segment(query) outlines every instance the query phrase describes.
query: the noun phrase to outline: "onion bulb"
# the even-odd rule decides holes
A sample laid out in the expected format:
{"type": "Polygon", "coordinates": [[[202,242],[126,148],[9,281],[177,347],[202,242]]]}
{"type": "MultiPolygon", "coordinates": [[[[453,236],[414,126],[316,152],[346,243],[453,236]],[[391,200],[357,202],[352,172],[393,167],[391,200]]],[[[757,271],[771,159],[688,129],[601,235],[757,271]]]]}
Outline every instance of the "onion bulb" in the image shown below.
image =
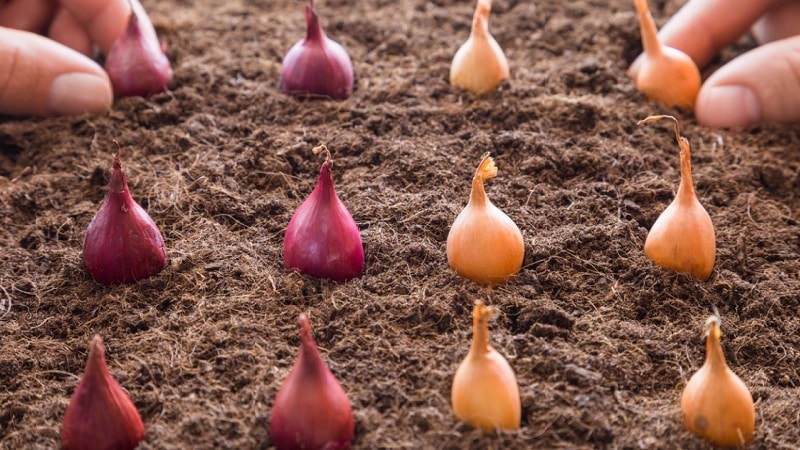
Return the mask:
{"type": "Polygon", "coordinates": [[[686,429],[706,439],[717,446],[724,447],[746,446],[752,439],[755,426],[755,409],[750,391],[741,379],[728,367],[720,342],[720,318],[713,314],[706,322],[706,357],[704,365],[691,377],[682,394],[681,407],[684,414],[684,424],[686,429]]]}
{"type": "Polygon", "coordinates": [[[351,407],[345,392],[320,356],[311,334],[309,319],[305,314],[300,314],[299,319],[301,341],[299,354],[288,376],[277,393],[270,420],[270,435],[272,442],[278,450],[306,449],[311,450],[348,450],[354,437],[354,420],[351,407]]]}
{"type": "Polygon", "coordinates": [[[121,165],[121,150],[117,141],[114,141],[118,150],[113,162],[109,190],[105,200],[88,226],[84,240],[83,253],[85,266],[93,278],[99,283],[109,285],[134,283],[159,273],[166,266],[166,251],[163,238],[159,229],[147,212],[132,198],[128,187],[125,173],[121,165]]]}
{"type": "Polygon", "coordinates": [[[447,240],[447,255],[450,266],[461,276],[481,284],[499,284],[507,281],[519,272],[524,258],[524,245],[521,232],[515,223],[504,213],[490,202],[484,190],[484,180],[495,177],[498,169],[488,152],[483,155],[472,181],[472,188],[468,205],[457,217],[449,232],[447,240]]]}
{"type": "Polygon", "coordinates": [[[322,165],[317,183],[313,191],[294,213],[287,227],[284,240],[284,265],[286,270],[337,281],[344,281],[361,276],[364,265],[363,247],[358,228],[351,214],[336,194],[332,173],[333,162],[326,146],[322,145],[313,149],[315,155],[322,151],[326,152],[326,160],[322,165]]]}
{"type": "Polygon", "coordinates": [[[101,336],[95,336],[90,345],[88,359],[84,373],[70,400],[63,421],[61,435],[63,450],[133,450],[145,436],[144,426],[140,415],[129,397],[109,371],[104,358],[105,350],[101,336]]]}
{"type": "Polygon", "coordinates": [[[317,95],[324,96],[339,100],[347,99],[353,91],[354,78],[352,61],[346,50],[338,43],[327,37],[321,26],[317,15],[313,8],[313,1],[309,0],[306,10],[307,29],[305,38],[294,45],[287,53],[283,59],[281,76],[281,87],[283,92],[299,96],[317,95]]]}
{"type": "Polygon", "coordinates": [[[678,121],[673,116],[651,116],[638,122],[639,125],[649,123],[666,117],[674,121],[675,133],[680,149],[681,179],[675,199],[662,213],[651,228],[645,241],[644,254],[655,263],[663,267],[680,272],[688,273],[697,278],[704,281],[710,277],[714,265],[716,248],[714,227],[707,212],[697,199],[692,180],[691,167],[691,155],[688,141],[681,136],[678,121]]]}
{"type": "Polygon", "coordinates": [[[456,371],[452,387],[452,407],[455,414],[459,419],[488,433],[496,429],[513,430],[519,428],[521,416],[521,404],[519,391],[515,375],[507,360],[488,344],[488,322],[492,314],[492,308],[484,305],[479,299],[475,304],[473,315],[473,339],[468,354],[456,371]]]}
{"type": "Polygon", "coordinates": [[[452,62],[450,70],[450,83],[476,94],[486,94],[494,91],[501,81],[509,77],[509,66],[502,49],[490,33],[488,29],[488,21],[491,8],[491,0],[478,0],[473,19],[472,28],[469,38],[457,51],[452,62]]]}
{"type": "Polygon", "coordinates": [[[685,53],[677,49],[663,45],[658,37],[655,24],[647,6],[646,0],[634,0],[639,18],[644,57],[635,75],[636,88],[652,100],[667,106],[678,106],[692,110],[701,85],[701,78],[699,70],[693,60],[685,53]]]}
{"type": "Polygon", "coordinates": [[[110,78],[116,97],[147,96],[165,91],[172,76],[172,69],[169,61],[164,53],[164,48],[159,42],[152,24],[143,10],[136,11],[141,8],[138,2],[129,1],[131,11],[127,27],[122,35],[112,44],[105,61],[104,67],[110,78]]]}

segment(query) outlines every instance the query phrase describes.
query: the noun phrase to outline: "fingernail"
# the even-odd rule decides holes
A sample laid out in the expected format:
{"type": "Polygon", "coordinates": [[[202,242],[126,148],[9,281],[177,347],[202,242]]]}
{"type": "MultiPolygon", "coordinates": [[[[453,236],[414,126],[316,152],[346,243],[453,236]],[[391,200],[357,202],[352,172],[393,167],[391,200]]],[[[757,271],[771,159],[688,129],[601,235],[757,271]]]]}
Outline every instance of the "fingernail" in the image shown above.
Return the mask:
{"type": "Polygon", "coordinates": [[[724,127],[744,127],[760,123],[763,118],[763,110],[758,97],[753,90],[746,86],[734,85],[712,87],[704,97],[698,100],[698,107],[702,107],[705,111],[698,111],[698,115],[704,116],[710,125],[724,127]]]}
{"type": "Polygon", "coordinates": [[[54,115],[75,115],[85,113],[99,114],[105,112],[110,108],[113,98],[109,80],[103,77],[86,73],[66,73],[55,78],[50,87],[48,106],[48,111],[54,115]]]}

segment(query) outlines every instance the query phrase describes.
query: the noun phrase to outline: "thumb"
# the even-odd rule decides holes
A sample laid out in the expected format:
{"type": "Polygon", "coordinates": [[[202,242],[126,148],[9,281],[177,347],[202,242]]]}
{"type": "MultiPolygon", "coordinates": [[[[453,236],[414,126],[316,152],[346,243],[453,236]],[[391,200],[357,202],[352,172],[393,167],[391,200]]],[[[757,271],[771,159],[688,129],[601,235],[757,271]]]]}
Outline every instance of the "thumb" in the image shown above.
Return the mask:
{"type": "Polygon", "coordinates": [[[800,122],[800,35],[773,42],[752,50],[738,57],[719,69],[706,80],[698,95],[695,108],[695,115],[700,123],[712,127],[745,127],[765,122],[800,122]]]}
{"type": "Polygon", "coordinates": [[[108,77],[101,67],[89,58],[54,41],[33,33],[0,27],[0,61],[4,61],[0,68],[0,113],[19,116],[71,115],[85,113],[99,114],[108,110],[113,100],[112,88],[108,77]]]}

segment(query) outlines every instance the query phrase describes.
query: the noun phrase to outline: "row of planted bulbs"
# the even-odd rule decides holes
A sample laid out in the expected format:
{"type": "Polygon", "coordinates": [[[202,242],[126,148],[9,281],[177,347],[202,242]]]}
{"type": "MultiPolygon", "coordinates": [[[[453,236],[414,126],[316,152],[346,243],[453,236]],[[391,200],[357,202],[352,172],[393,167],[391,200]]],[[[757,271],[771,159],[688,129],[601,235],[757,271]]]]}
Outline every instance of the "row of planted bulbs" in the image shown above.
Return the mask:
{"type": "MultiPolygon", "coordinates": [[[[355,436],[355,427],[352,408],[344,390],[321,357],[312,336],[308,317],[302,313],[298,320],[300,327],[300,350],[292,368],[276,394],[271,413],[269,428],[271,442],[279,450],[305,449],[310,450],[349,449],[355,436]]],[[[91,340],[85,372],[73,394],[64,416],[61,434],[63,450],[134,450],[145,437],[144,425],[136,407],[108,369],[104,358],[105,348],[99,335],[91,340]]],[[[681,400],[685,428],[717,445],[725,447],[744,446],[752,439],[755,423],[755,412],[751,394],[745,384],[727,366],[720,342],[720,318],[713,314],[706,322],[706,359],[704,365],[691,378],[684,389],[681,400]]],[[[488,322],[493,310],[477,300],[473,314],[473,339],[468,353],[458,368],[452,381],[451,400],[453,412],[457,418],[490,434],[497,429],[514,430],[520,427],[521,409],[519,389],[514,372],[506,359],[488,344],[488,322]]]]}
{"type": "MultiPolygon", "coordinates": [[[[354,71],[351,57],[343,47],[325,34],[313,6],[313,0],[309,0],[305,13],[307,26],[305,38],[294,44],[283,58],[280,81],[282,91],[300,97],[316,97],[344,100],[352,94],[354,87],[354,71]]],[[[152,25],[137,1],[131,1],[131,15],[125,32],[114,44],[106,57],[105,66],[117,97],[149,95],[165,91],[172,77],[172,68],[165,55],[166,45],[160,44],[152,25]]],[[[651,99],[668,106],[677,106],[689,109],[693,108],[701,83],[701,77],[696,65],[689,56],[677,49],[665,46],[658,39],[656,27],[647,7],[646,0],[634,0],[640,24],[644,54],[632,71],[637,88],[651,99]]],[[[503,50],[489,31],[488,24],[491,8],[491,0],[478,0],[474,14],[470,36],[455,54],[451,64],[449,78],[451,84],[476,94],[487,94],[493,92],[501,82],[510,76],[509,65],[503,50]]]]}

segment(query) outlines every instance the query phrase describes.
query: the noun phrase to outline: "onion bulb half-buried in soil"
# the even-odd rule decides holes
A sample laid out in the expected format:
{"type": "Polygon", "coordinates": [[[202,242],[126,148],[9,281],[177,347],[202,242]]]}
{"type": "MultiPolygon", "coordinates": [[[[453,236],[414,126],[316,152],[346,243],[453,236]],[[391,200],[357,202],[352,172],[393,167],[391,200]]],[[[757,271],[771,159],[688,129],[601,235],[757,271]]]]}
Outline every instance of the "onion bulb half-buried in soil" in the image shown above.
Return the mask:
{"type": "Polygon", "coordinates": [[[647,6],[646,0],[634,0],[640,23],[640,28],[644,54],[635,75],[635,82],[638,90],[651,99],[666,106],[678,106],[689,110],[693,109],[701,84],[701,76],[695,63],[688,55],[677,49],[663,45],[658,37],[655,24],[647,6]]]}
{"type": "Polygon", "coordinates": [[[104,355],[105,350],[101,336],[95,336],[90,344],[88,359],[84,373],[70,400],[63,421],[61,435],[63,450],[133,450],[145,436],[144,424],[136,408],[128,396],[108,370],[104,355]]]}
{"type": "Polygon", "coordinates": [[[165,91],[172,76],[172,69],[169,61],[164,53],[164,47],[159,43],[155,30],[141,6],[135,0],[129,2],[131,10],[128,24],[123,34],[112,45],[106,57],[104,67],[110,78],[116,97],[147,96],[165,91]]]}
{"type": "Polygon", "coordinates": [[[84,262],[88,271],[97,282],[105,285],[128,284],[143,280],[161,271],[166,266],[166,250],[160,230],[145,210],[135,202],[130,193],[125,173],[121,165],[121,150],[118,143],[114,141],[118,150],[113,162],[110,184],[106,198],[87,228],[83,249],[84,262]]]}
{"type": "Polygon", "coordinates": [[[703,281],[709,278],[714,267],[716,248],[714,227],[707,212],[697,199],[692,179],[690,146],[687,140],[681,136],[678,121],[673,116],[650,116],[638,122],[639,125],[665,118],[673,120],[676,138],[680,148],[681,179],[675,199],[662,213],[651,228],[645,241],[644,250],[645,255],[656,264],[669,269],[689,274],[703,281]]]}
{"type": "Polygon", "coordinates": [[[300,352],[288,376],[281,386],[276,396],[270,419],[270,435],[272,442],[278,450],[293,450],[297,449],[318,450],[348,450],[354,437],[354,419],[348,397],[321,357],[312,336],[308,317],[301,313],[298,320],[300,327],[300,352]]]}
{"type": "Polygon", "coordinates": [[[484,181],[496,176],[497,168],[488,151],[483,156],[473,178],[469,202],[456,218],[449,232],[447,240],[447,255],[450,266],[463,277],[482,284],[499,284],[507,281],[519,272],[524,258],[524,245],[521,231],[513,221],[490,201],[484,190],[484,181]]]}
{"type": "Polygon", "coordinates": [[[752,440],[755,426],[755,409],[750,391],[741,379],[728,367],[720,342],[720,318],[713,314],[706,322],[705,338],[706,342],[706,357],[704,365],[692,376],[683,391],[681,402],[681,408],[684,414],[684,424],[686,429],[704,438],[719,447],[743,447],[752,440]]]}
{"type": "Polygon", "coordinates": [[[287,271],[294,271],[320,278],[324,278],[340,282],[361,276],[364,265],[363,247],[358,228],[351,214],[336,194],[332,172],[333,163],[329,150],[322,145],[313,149],[314,154],[325,151],[326,159],[322,165],[317,183],[311,194],[296,210],[287,227],[284,240],[284,265],[287,271]]]}
{"type": "Polygon", "coordinates": [[[476,94],[485,94],[493,92],[503,79],[507,79],[510,73],[507,60],[502,49],[490,33],[488,29],[488,23],[491,7],[491,0],[478,0],[473,19],[471,32],[467,41],[459,48],[452,61],[450,71],[450,84],[476,94]]]}
{"type": "Polygon", "coordinates": [[[338,43],[327,37],[322,28],[317,15],[313,8],[313,2],[309,0],[306,10],[307,29],[305,38],[297,43],[288,51],[283,60],[281,74],[281,88],[283,92],[297,96],[321,96],[339,100],[347,99],[353,91],[354,78],[352,61],[346,50],[338,43]]]}
{"type": "Polygon", "coordinates": [[[489,434],[496,429],[513,430],[519,428],[521,417],[521,400],[515,375],[507,360],[488,344],[488,322],[492,314],[492,309],[479,300],[475,304],[473,315],[473,335],[469,353],[457,369],[452,386],[452,407],[455,414],[459,419],[489,434]]]}

